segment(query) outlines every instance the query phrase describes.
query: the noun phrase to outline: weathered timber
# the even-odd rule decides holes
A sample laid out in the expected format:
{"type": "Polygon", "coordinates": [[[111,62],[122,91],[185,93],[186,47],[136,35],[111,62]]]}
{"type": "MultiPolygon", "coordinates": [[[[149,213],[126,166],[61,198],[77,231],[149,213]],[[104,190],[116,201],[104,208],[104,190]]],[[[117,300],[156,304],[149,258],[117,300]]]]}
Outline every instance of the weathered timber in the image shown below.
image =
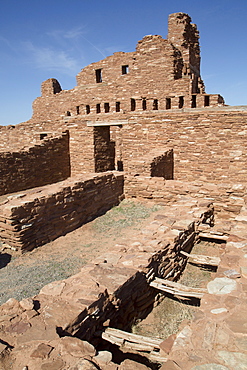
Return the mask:
{"type": "Polygon", "coordinates": [[[213,266],[218,266],[220,262],[220,258],[218,257],[213,257],[204,255],[190,254],[186,252],[182,251],[179,253],[186,257],[190,258],[194,264],[208,265],[213,266]]]}
{"type": "Polygon", "coordinates": [[[178,296],[188,297],[201,298],[207,291],[206,289],[200,288],[196,288],[188,287],[184,285],[172,281],[161,279],[156,277],[150,284],[150,286],[165,292],[178,296]]]}
{"type": "Polygon", "coordinates": [[[228,236],[226,235],[221,235],[210,233],[200,232],[199,235],[199,237],[206,239],[210,239],[211,241],[211,239],[220,241],[225,242],[228,240],[228,236]]]}
{"type": "Polygon", "coordinates": [[[123,349],[129,349],[135,352],[141,352],[152,361],[163,362],[167,361],[167,358],[160,355],[160,345],[163,340],[159,339],[142,336],[112,328],[107,328],[102,334],[102,338],[108,341],[113,344],[117,345],[123,349]]]}
{"type": "Polygon", "coordinates": [[[160,339],[147,337],[131,333],[123,331],[118,329],[112,328],[107,328],[103,334],[106,334],[111,335],[118,338],[133,342],[134,343],[140,343],[149,345],[153,345],[153,347],[158,348],[159,348],[159,345],[163,340],[160,339]]]}

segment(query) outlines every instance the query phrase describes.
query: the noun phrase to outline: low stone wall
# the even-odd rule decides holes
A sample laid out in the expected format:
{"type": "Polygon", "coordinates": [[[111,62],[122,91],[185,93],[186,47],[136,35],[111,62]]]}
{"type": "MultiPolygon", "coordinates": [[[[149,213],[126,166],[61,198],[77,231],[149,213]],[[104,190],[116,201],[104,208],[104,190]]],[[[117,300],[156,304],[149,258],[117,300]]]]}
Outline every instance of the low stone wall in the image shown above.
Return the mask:
{"type": "MultiPolygon", "coordinates": [[[[174,207],[164,207],[163,213],[158,216],[156,222],[149,225],[136,238],[130,245],[112,245],[106,253],[82,268],[81,272],[65,280],[53,282],[43,287],[39,294],[31,299],[25,299],[20,302],[11,299],[0,307],[2,331],[1,337],[3,350],[5,350],[5,363],[15,363],[13,369],[26,367],[45,369],[59,361],[60,368],[65,368],[68,360],[68,352],[76,357],[75,349],[69,351],[70,346],[60,348],[65,336],[72,347],[76,337],[89,341],[93,344],[102,343],[101,334],[107,326],[128,331],[135,321],[146,316],[163,295],[149,285],[155,276],[177,280],[186,264],[187,260],[179,251],[183,250],[190,251],[196,238],[198,225],[208,217],[212,217],[213,209],[210,205],[199,210],[197,203],[191,205],[174,207]],[[49,349],[48,353],[42,356],[41,350],[42,346],[49,349]],[[171,229],[170,217],[176,217],[176,222],[171,229]],[[22,354],[25,347],[25,358],[22,354]],[[186,226],[181,228],[181,223],[186,226]]],[[[81,341],[80,352],[80,359],[88,355],[81,341]]],[[[88,359],[97,365],[97,358],[92,350],[88,359]]]]}
{"type": "Polygon", "coordinates": [[[92,174],[68,179],[62,182],[8,197],[4,204],[0,205],[0,238],[8,244],[23,250],[30,250],[53,240],[59,236],[64,235],[105,212],[113,206],[118,204],[123,195],[123,174],[109,172],[98,175],[92,174]]]}
{"type": "Polygon", "coordinates": [[[69,132],[67,131],[62,134],[48,139],[39,140],[39,143],[26,149],[15,151],[0,152],[0,171],[1,175],[0,182],[0,195],[11,193],[64,180],[70,176],[70,165],[69,142],[69,132]]]}
{"type": "Polygon", "coordinates": [[[221,212],[221,214],[225,212],[230,212],[234,214],[238,214],[242,206],[244,206],[247,202],[247,198],[246,194],[247,188],[247,183],[223,183],[217,184],[207,183],[200,181],[189,182],[174,180],[165,180],[161,178],[156,178],[145,176],[139,176],[135,177],[126,175],[124,184],[126,197],[142,198],[147,199],[151,199],[160,203],[165,204],[173,203],[181,201],[182,202],[188,195],[200,200],[213,201],[216,213],[221,212]]]}

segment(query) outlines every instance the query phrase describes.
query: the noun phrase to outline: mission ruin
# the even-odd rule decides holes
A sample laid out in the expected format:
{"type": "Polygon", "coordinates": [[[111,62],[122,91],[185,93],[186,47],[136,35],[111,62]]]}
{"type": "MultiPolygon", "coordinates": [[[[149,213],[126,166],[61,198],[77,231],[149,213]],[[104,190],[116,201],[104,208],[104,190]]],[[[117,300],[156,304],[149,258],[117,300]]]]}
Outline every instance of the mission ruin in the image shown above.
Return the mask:
{"type": "MultiPolygon", "coordinates": [[[[184,12],[169,15],[167,40],[158,35],[148,35],[139,41],[134,52],[117,52],[101,61],[86,66],[77,75],[77,84],[72,90],[63,90],[55,77],[44,81],[41,86],[41,96],[34,99],[32,119],[14,126],[1,126],[0,161],[0,242],[6,246],[27,253],[68,233],[102,215],[125,199],[134,198],[156,202],[164,207],[164,212],[148,231],[128,246],[112,245],[103,259],[82,267],[81,272],[65,280],[48,284],[34,297],[18,301],[12,298],[0,307],[1,320],[0,349],[3,369],[90,369],[115,370],[139,369],[138,365],[117,364],[112,361],[104,362],[95,349],[103,339],[121,347],[133,339],[130,332],[132,325],[145,317],[163,298],[157,288],[161,279],[168,280],[173,288],[185,268],[196,240],[200,237],[223,241],[226,246],[219,263],[222,278],[223,270],[235,268],[234,261],[227,254],[238,257],[240,269],[236,296],[220,303],[232,314],[233,300],[237,297],[239,306],[243,308],[243,282],[247,277],[244,255],[247,244],[246,222],[247,152],[247,106],[227,106],[221,94],[207,94],[200,72],[200,49],[198,28],[184,12]]],[[[206,329],[197,330],[195,319],[191,325],[191,337],[201,334],[205,341],[197,347],[173,338],[173,349],[167,350],[167,342],[161,340],[147,344],[142,337],[141,343],[130,344],[137,353],[161,364],[163,369],[192,369],[191,359],[195,353],[199,354],[194,365],[209,364],[210,359],[223,366],[225,362],[217,357],[221,343],[212,343],[207,347],[206,329]]],[[[216,318],[208,318],[205,313],[205,327],[216,318]]],[[[211,293],[205,291],[201,297],[208,297],[211,293]]],[[[202,310],[207,308],[202,298],[202,310]]]]}

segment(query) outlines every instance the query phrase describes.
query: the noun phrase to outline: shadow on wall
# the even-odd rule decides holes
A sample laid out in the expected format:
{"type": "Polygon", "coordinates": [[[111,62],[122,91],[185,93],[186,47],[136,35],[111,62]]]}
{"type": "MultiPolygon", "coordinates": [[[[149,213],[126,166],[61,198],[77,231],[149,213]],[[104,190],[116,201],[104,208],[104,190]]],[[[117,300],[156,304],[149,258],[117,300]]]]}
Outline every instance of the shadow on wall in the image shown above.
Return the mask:
{"type": "Polygon", "coordinates": [[[167,180],[171,180],[174,179],[174,160],[173,151],[172,149],[167,151],[163,154],[159,156],[154,158],[151,163],[150,173],[151,177],[162,177],[167,180]]]}

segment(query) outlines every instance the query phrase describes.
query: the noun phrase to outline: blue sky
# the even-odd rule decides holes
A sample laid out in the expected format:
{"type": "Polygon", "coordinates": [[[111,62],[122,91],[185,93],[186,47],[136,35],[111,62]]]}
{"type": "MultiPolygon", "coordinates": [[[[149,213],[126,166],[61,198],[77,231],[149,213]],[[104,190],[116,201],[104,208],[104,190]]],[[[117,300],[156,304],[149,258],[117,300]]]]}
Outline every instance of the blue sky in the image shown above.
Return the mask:
{"type": "Polygon", "coordinates": [[[0,81],[1,85],[0,94],[0,104],[1,108],[0,125],[16,124],[31,118],[33,100],[40,95],[40,86],[43,81],[52,77],[58,79],[63,89],[72,89],[76,84],[75,76],[84,67],[89,64],[100,60],[116,51],[133,52],[138,41],[148,34],[160,34],[163,38],[167,38],[167,21],[169,13],[184,12],[190,15],[193,23],[197,24],[200,34],[201,56],[201,74],[206,86],[206,93],[221,93],[228,105],[247,105],[247,41],[247,0],[149,0],[0,0],[0,81]]]}

